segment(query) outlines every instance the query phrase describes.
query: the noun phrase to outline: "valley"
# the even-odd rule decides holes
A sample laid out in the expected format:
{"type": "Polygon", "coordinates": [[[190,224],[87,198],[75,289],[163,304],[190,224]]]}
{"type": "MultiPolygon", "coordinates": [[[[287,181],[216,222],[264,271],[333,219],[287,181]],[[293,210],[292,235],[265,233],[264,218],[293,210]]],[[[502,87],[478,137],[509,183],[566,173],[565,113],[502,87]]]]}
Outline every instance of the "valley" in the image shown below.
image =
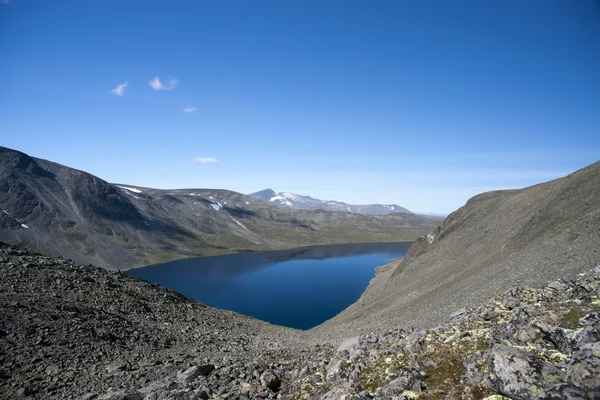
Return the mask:
{"type": "Polygon", "coordinates": [[[236,192],[212,189],[189,189],[165,190],[137,187],[125,184],[111,184],[93,175],[48,161],[35,158],[11,149],[0,147],[0,207],[3,211],[0,215],[0,240],[10,244],[20,244],[46,254],[66,257],[81,263],[116,269],[126,269],[195,256],[210,256],[244,251],[277,250],[312,245],[371,242],[392,242],[411,241],[428,232],[440,223],[443,218],[427,217],[404,213],[384,215],[366,215],[336,212],[284,209],[236,192]]]}
{"type": "Polygon", "coordinates": [[[600,0],[510,1],[201,1],[44,1],[0,0],[0,400],[600,400],[600,0]]]}
{"type": "MultiPolygon", "coordinates": [[[[122,272],[97,268],[3,244],[0,248],[0,366],[0,392],[8,398],[160,399],[259,399],[350,398],[358,400],[404,398],[438,399],[448,395],[467,399],[594,398],[600,396],[598,345],[600,341],[600,248],[600,162],[562,178],[520,190],[484,193],[473,198],[410,247],[404,258],[379,269],[360,299],[339,314],[307,332],[286,328],[232,312],[213,308],[166,288],[130,277],[122,272]]],[[[277,260],[326,257],[330,251],[325,248],[292,249],[266,257],[277,260]]],[[[160,196],[150,189],[129,187],[132,196],[160,196]]],[[[210,199],[220,192],[212,191],[190,197],[210,199]]],[[[346,245],[341,253],[352,254],[354,245],[346,245]]],[[[209,204],[230,203],[236,195],[209,204]]]]}

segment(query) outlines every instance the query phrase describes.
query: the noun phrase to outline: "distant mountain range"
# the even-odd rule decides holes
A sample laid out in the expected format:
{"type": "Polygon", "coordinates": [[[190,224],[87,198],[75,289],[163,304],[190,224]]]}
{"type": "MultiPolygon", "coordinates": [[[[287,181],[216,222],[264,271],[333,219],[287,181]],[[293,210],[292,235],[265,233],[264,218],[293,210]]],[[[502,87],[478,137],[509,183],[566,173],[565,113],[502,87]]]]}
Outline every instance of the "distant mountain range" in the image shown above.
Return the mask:
{"type": "Polygon", "coordinates": [[[368,215],[285,209],[242,194],[226,190],[195,189],[162,190],[123,184],[112,184],[88,173],[45,160],[31,157],[21,152],[0,147],[0,241],[15,245],[20,245],[45,254],[69,258],[81,263],[113,268],[124,269],[186,257],[225,254],[239,251],[278,250],[310,245],[341,243],[412,241],[441,223],[442,219],[408,214],[368,215]]]}
{"type": "Polygon", "coordinates": [[[381,204],[359,205],[354,205],[343,202],[317,199],[308,196],[285,192],[276,192],[271,189],[265,189],[248,195],[250,196],[274,204],[281,207],[305,210],[315,210],[319,209],[328,211],[339,212],[348,212],[369,215],[381,215],[395,213],[403,213],[414,214],[406,208],[394,204],[388,205],[381,204]]]}

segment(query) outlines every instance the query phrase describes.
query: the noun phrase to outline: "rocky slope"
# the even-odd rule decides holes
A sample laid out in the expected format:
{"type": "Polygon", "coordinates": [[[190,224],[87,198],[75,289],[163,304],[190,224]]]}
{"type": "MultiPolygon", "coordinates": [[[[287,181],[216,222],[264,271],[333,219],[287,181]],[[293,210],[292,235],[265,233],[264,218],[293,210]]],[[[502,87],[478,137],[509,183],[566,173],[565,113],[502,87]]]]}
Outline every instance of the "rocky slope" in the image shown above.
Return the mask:
{"type": "Polygon", "coordinates": [[[381,215],[395,213],[413,213],[406,208],[393,204],[386,205],[380,204],[354,205],[337,201],[316,199],[309,196],[302,195],[286,192],[276,192],[271,189],[266,189],[261,191],[249,194],[248,196],[252,197],[286,208],[310,210],[315,210],[320,209],[328,211],[347,212],[370,215],[381,215]]]}
{"type": "MultiPolygon", "coordinates": [[[[78,265],[70,261],[38,255],[26,250],[0,244],[0,378],[0,398],[28,397],[42,399],[78,398],[89,393],[99,394],[112,388],[116,390],[145,386],[153,381],[193,365],[199,366],[198,374],[208,374],[214,367],[226,379],[222,369],[240,362],[249,369],[247,381],[275,366],[282,372],[289,365],[325,357],[331,353],[327,346],[310,346],[302,341],[302,333],[231,312],[212,308],[194,301],[171,290],[132,278],[120,272],[78,265]]],[[[211,393],[217,391],[224,382],[218,380],[209,386],[211,393]]]]}
{"type": "Polygon", "coordinates": [[[449,322],[429,330],[393,330],[380,334],[368,334],[348,339],[340,345],[334,356],[315,373],[293,381],[282,390],[284,398],[295,399],[315,398],[328,399],[490,399],[600,399],[600,265],[570,281],[557,280],[540,289],[515,287],[482,306],[468,310],[459,310],[450,316],[449,322]]]}
{"type": "Polygon", "coordinates": [[[450,215],[439,228],[415,242],[403,261],[393,264],[392,268],[375,279],[359,301],[334,318],[314,329],[321,337],[341,339],[349,332],[362,332],[395,328],[430,327],[440,324],[451,312],[480,304],[517,283],[530,286],[537,286],[559,278],[569,278],[600,264],[600,161],[566,177],[520,190],[483,193],[469,200],[466,205],[450,215]]]}
{"type": "Polygon", "coordinates": [[[346,338],[336,350],[309,334],[275,326],[230,312],[209,308],[167,289],[134,279],[119,272],[79,266],[63,259],[54,259],[0,244],[0,384],[0,398],[149,400],[154,399],[365,399],[596,399],[600,393],[600,265],[570,280],[557,280],[540,289],[514,287],[483,305],[469,310],[457,310],[441,325],[429,330],[396,329],[346,338]]]}
{"type": "Polygon", "coordinates": [[[283,209],[235,192],[205,189],[161,190],[112,184],[87,173],[34,157],[0,146],[0,240],[8,243],[22,245],[37,251],[103,267],[126,269],[190,256],[223,254],[243,250],[260,250],[283,249],[308,245],[340,243],[411,241],[431,230],[440,221],[410,214],[395,214],[384,216],[371,216],[348,213],[283,209]]]}

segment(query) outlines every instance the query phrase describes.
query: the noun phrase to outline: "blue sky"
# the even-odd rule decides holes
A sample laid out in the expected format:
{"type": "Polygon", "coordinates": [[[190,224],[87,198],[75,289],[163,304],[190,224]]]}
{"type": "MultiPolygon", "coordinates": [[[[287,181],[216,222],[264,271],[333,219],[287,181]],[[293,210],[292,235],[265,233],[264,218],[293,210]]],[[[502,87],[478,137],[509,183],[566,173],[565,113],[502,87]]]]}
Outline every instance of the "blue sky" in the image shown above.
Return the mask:
{"type": "Polygon", "coordinates": [[[246,193],[267,188],[356,203],[396,203],[415,211],[446,213],[459,207],[471,196],[486,190],[522,187],[562,176],[600,159],[600,5],[592,0],[438,1],[138,1],[54,1],[4,0],[0,4],[0,145],[88,171],[108,181],[163,188],[225,188],[246,193]]]}

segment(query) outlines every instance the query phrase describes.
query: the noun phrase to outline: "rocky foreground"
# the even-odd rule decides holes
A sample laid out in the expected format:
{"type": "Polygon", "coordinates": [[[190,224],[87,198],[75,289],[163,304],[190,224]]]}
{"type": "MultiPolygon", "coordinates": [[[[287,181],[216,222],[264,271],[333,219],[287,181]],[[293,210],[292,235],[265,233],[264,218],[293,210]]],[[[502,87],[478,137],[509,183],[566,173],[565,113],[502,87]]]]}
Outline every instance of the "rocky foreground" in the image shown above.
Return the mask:
{"type": "MultiPolygon", "coordinates": [[[[326,359],[331,355],[331,347],[305,344],[299,331],[276,326],[232,312],[215,309],[199,303],[169,289],[130,277],[120,272],[79,265],[67,260],[47,257],[0,243],[0,398],[34,398],[38,399],[93,398],[112,389],[117,391],[147,386],[156,380],[196,365],[200,374],[211,374],[204,390],[212,396],[227,387],[234,375],[225,375],[226,368],[242,363],[247,371],[245,377],[234,376],[241,382],[265,379],[265,372],[274,369],[280,374],[296,365],[309,365],[311,360],[326,359]]],[[[264,398],[273,393],[263,387],[264,398]]]]}
{"type": "Polygon", "coordinates": [[[446,324],[430,330],[395,330],[377,334],[373,333],[346,339],[335,352],[324,340],[301,332],[274,326],[234,313],[210,308],[167,289],[128,277],[122,273],[77,265],[69,261],[41,256],[3,244],[0,249],[0,398],[147,399],[412,399],[502,399],[600,399],[600,266],[571,281],[556,281],[541,289],[514,288],[481,307],[455,312],[446,324]]]}

